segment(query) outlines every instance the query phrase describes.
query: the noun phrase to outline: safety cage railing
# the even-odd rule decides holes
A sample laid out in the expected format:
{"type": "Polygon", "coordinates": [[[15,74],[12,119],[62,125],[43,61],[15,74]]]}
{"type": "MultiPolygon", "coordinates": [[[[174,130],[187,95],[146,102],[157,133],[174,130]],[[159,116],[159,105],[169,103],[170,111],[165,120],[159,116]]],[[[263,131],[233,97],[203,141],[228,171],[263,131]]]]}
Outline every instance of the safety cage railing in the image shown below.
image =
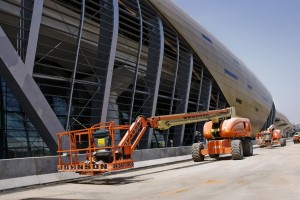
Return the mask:
{"type": "Polygon", "coordinates": [[[113,122],[103,122],[95,125],[89,128],[79,130],[62,132],[57,134],[58,138],[58,171],[63,171],[76,172],[82,174],[91,174],[89,175],[128,168],[134,167],[131,148],[131,144],[129,143],[122,145],[115,144],[115,133],[121,134],[126,132],[130,127],[127,125],[117,125],[113,122]]]}

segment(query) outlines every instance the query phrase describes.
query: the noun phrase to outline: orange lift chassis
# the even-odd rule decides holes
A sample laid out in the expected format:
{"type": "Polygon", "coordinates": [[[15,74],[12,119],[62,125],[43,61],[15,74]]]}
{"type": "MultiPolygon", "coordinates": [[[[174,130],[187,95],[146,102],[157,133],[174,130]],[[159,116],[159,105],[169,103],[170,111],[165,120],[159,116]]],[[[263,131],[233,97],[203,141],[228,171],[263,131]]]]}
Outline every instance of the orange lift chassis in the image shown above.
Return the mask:
{"type": "Polygon", "coordinates": [[[79,130],[63,132],[57,134],[58,138],[58,171],[76,172],[82,174],[87,174],[91,175],[113,171],[135,167],[132,154],[147,129],[150,128],[161,130],[166,130],[173,126],[175,126],[203,121],[209,121],[204,126],[204,136],[207,140],[207,149],[201,142],[193,144],[192,149],[192,157],[195,162],[203,161],[205,155],[216,158],[221,154],[232,154],[233,159],[242,159],[244,155],[249,157],[253,153],[251,141],[251,127],[249,119],[245,118],[235,117],[235,108],[231,107],[225,109],[208,111],[168,115],[158,116],[147,118],[143,116],[139,116],[133,124],[129,125],[115,125],[114,122],[106,122],[97,124],[89,128],[79,130]],[[120,142],[116,145],[114,137],[115,132],[123,132],[125,133],[120,142]],[[107,145],[100,145],[96,142],[105,138],[107,139],[107,145]]]}

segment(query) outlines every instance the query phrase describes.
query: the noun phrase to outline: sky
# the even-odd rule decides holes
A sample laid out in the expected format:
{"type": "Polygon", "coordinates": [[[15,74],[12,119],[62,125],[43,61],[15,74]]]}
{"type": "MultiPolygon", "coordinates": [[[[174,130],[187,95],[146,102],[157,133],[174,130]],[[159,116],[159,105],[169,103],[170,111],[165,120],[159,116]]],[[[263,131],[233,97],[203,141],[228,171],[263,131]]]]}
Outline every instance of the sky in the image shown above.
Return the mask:
{"type": "Polygon", "coordinates": [[[248,67],[252,71],[271,93],[275,104],[276,110],[285,115],[292,124],[300,124],[300,0],[200,0],[172,0],[222,43],[248,67]]]}

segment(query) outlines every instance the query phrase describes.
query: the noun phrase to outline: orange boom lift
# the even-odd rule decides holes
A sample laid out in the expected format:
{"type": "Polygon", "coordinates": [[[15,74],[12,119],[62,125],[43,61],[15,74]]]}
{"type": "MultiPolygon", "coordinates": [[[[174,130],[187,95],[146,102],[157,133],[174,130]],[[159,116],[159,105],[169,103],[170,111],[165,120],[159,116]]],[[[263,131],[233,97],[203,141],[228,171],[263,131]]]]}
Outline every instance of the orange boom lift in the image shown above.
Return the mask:
{"type": "Polygon", "coordinates": [[[251,140],[252,132],[250,121],[248,118],[235,117],[235,111],[234,113],[231,117],[223,118],[213,118],[208,122],[205,123],[203,129],[204,136],[207,141],[206,147],[205,149],[202,142],[198,143],[194,143],[192,147],[192,157],[195,162],[199,162],[204,160],[204,156],[208,155],[212,158],[218,158],[222,154],[232,154],[232,159],[236,160],[243,159],[244,156],[253,156],[253,148],[251,140]]]}
{"type": "Polygon", "coordinates": [[[293,136],[293,140],[294,144],[299,143],[300,142],[299,138],[300,134],[300,132],[296,132],[293,136]]]}
{"type": "Polygon", "coordinates": [[[83,174],[89,174],[91,175],[135,167],[132,155],[133,151],[136,147],[147,129],[150,128],[161,130],[166,130],[173,126],[175,126],[203,121],[208,121],[204,127],[204,135],[207,140],[207,149],[204,148],[203,143],[195,143],[192,147],[192,157],[195,162],[204,160],[204,156],[208,154],[212,157],[218,157],[218,155],[226,153],[231,153],[234,159],[242,159],[244,155],[252,155],[252,145],[250,140],[251,136],[251,127],[249,119],[243,118],[235,117],[235,109],[232,107],[224,109],[208,111],[168,115],[158,116],[147,118],[143,116],[139,116],[130,126],[126,125],[117,125],[113,122],[100,123],[85,129],[58,133],[58,171],[71,171],[83,174]],[[115,142],[115,131],[122,131],[126,132],[121,140],[117,145],[115,142]],[[96,142],[103,138],[107,138],[107,145],[100,145],[96,142]]]}
{"type": "Polygon", "coordinates": [[[271,125],[267,130],[263,131],[260,132],[256,134],[256,142],[260,147],[261,148],[266,147],[270,147],[274,145],[280,145],[281,147],[286,146],[286,139],[282,137],[281,131],[278,129],[274,129],[274,125],[271,125]]]}

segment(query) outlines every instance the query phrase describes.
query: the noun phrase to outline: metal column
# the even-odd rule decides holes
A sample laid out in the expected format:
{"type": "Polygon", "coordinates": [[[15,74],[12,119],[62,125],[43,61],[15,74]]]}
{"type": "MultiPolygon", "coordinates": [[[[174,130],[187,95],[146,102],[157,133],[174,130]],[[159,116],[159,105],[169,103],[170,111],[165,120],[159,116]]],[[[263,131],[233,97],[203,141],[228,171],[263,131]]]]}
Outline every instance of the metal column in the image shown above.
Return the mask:
{"type": "Polygon", "coordinates": [[[77,39],[77,47],[75,61],[72,75],[71,80],[71,88],[69,100],[69,103],[67,117],[66,130],[68,131],[70,127],[69,127],[72,103],[74,88],[75,81],[76,77],[77,69],[78,60],[80,48],[80,44],[82,35],[82,32],[85,15],[85,0],[82,0],[82,4],[81,17],[80,21],[78,34],[77,39]]]}
{"type": "Polygon", "coordinates": [[[210,109],[211,93],[212,93],[212,81],[210,78],[209,83],[209,90],[207,102],[206,109],[206,111],[209,111],[210,109]]]}
{"type": "Polygon", "coordinates": [[[95,72],[98,77],[102,76],[101,82],[99,83],[100,91],[95,97],[96,101],[93,102],[90,123],[92,124],[99,123],[99,121],[105,122],[107,117],[108,108],[111,89],[111,85],[115,58],[117,42],[118,35],[119,19],[119,9],[118,0],[113,0],[112,4],[108,1],[104,0],[100,0],[100,6],[101,10],[100,17],[100,29],[98,45],[98,51],[96,67],[95,72]]]}
{"type": "MultiPolygon", "coordinates": [[[[176,86],[178,71],[179,63],[180,53],[179,48],[180,46],[178,37],[176,37],[176,56],[177,54],[176,59],[176,66],[175,73],[173,81],[174,84],[173,84],[171,100],[170,106],[170,110],[169,114],[173,114],[173,110],[174,100],[176,90],[176,86]]],[[[166,135],[164,135],[164,138],[166,146],[168,146],[170,130],[169,128],[166,135]]]]}
{"type": "Polygon", "coordinates": [[[143,39],[143,20],[139,0],[137,0],[137,6],[139,10],[140,28],[140,34],[139,43],[137,59],[135,73],[135,77],[132,91],[131,104],[130,109],[129,124],[133,123],[132,122],[133,110],[134,105],[134,101],[136,89],[138,77],[138,73],[139,69],[140,61],[141,52],[143,39]]]}
{"type": "MultiPolygon", "coordinates": [[[[146,75],[145,80],[147,87],[148,85],[149,92],[147,98],[145,99],[145,103],[143,109],[143,114],[146,116],[153,116],[155,115],[158,96],[159,87],[162,67],[164,48],[164,38],[163,25],[161,19],[158,17],[154,18],[152,23],[157,25],[153,27],[157,26],[157,30],[154,29],[153,32],[149,36],[149,42],[148,59],[146,75]],[[159,44],[156,42],[159,41],[159,44]],[[155,32],[158,31],[158,33],[155,32]],[[156,49],[159,48],[159,50],[156,49]]],[[[151,128],[144,136],[140,143],[140,148],[151,148],[151,143],[153,132],[151,128]]]]}
{"type": "Polygon", "coordinates": [[[34,1],[32,17],[29,35],[28,40],[27,49],[26,54],[25,65],[28,71],[28,74],[31,74],[32,76],[34,64],[37,46],[40,27],[43,9],[44,0],[37,0],[39,1],[34,1]]]}
{"type": "MultiPolygon", "coordinates": [[[[182,76],[178,76],[177,83],[178,87],[178,91],[182,99],[181,103],[178,108],[176,112],[177,113],[186,113],[187,111],[189,98],[189,94],[191,85],[191,81],[193,65],[193,56],[190,52],[189,54],[186,58],[185,55],[181,54],[181,59],[179,67],[179,74],[182,76]]],[[[178,126],[174,127],[173,144],[173,146],[181,146],[183,142],[183,140],[185,127],[184,125],[182,126],[178,126]]]]}
{"type": "MultiPolygon", "coordinates": [[[[196,111],[200,111],[200,104],[202,89],[203,81],[203,77],[204,71],[203,66],[201,66],[202,70],[201,68],[201,76],[199,85],[198,96],[197,103],[197,107],[196,111]]],[[[194,126],[194,131],[195,131],[200,129],[200,124],[203,124],[203,122],[199,122],[201,123],[195,123],[194,126]]],[[[194,140],[194,135],[193,137],[193,142],[194,140]]]]}

